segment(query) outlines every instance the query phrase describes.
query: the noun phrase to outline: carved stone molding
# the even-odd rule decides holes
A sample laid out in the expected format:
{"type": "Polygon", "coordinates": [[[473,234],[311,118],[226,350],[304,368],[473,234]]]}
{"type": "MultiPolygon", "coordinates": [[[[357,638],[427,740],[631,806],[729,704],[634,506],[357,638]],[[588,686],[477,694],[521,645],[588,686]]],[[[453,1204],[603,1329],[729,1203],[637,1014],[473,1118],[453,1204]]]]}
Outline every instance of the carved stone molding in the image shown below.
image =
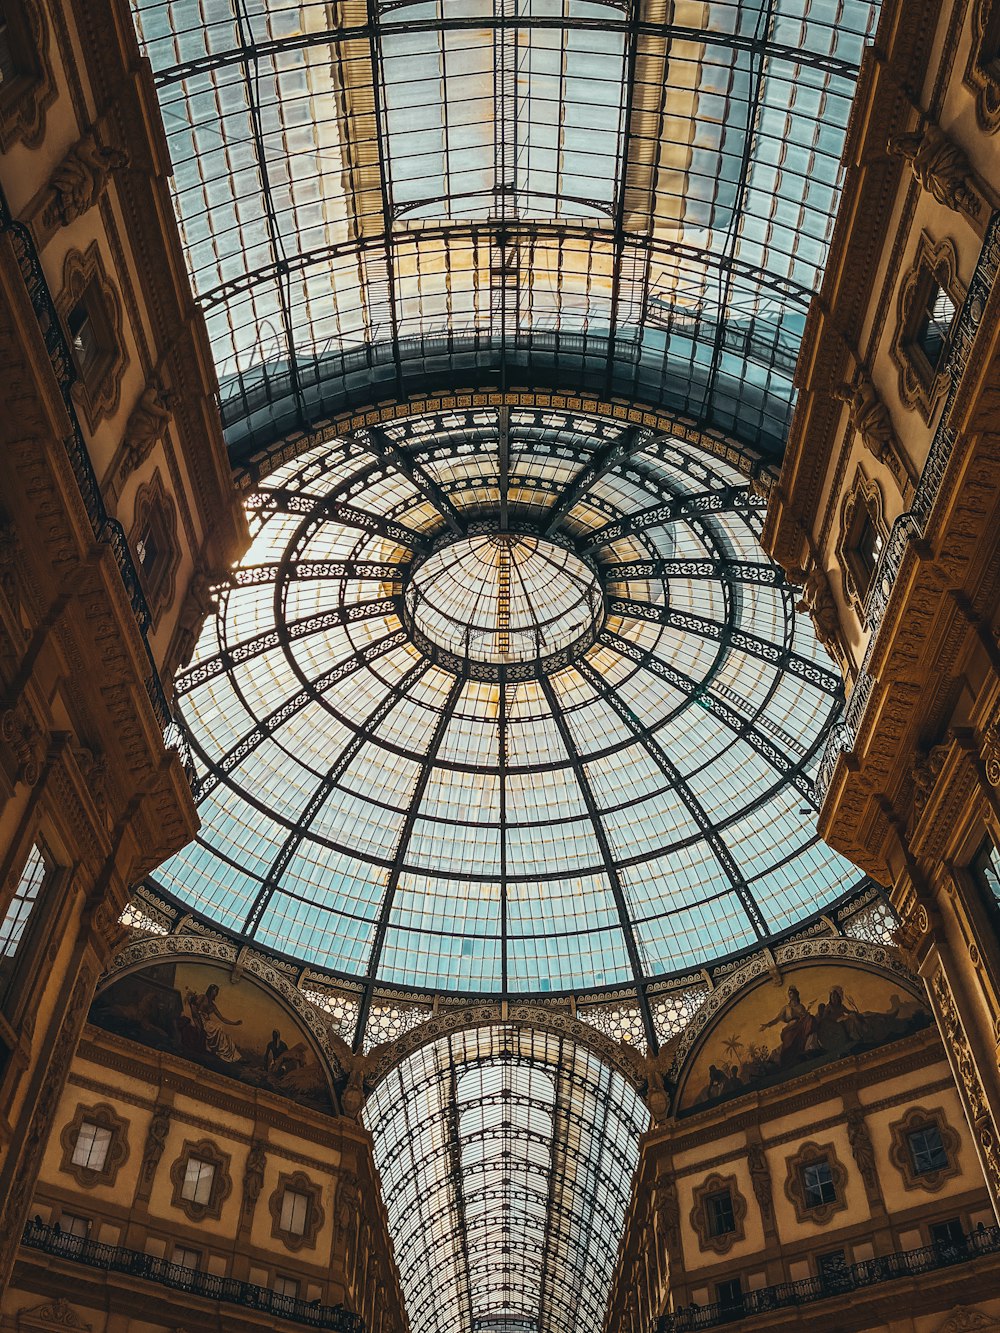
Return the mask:
{"type": "Polygon", "coordinates": [[[145,1140],[140,1175],[140,1192],[142,1196],[148,1198],[156,1170],[165,1149],[166,1141],[170,1126],[170,1107],[159,1103],[154,1109],[145,1140]]]}
{"type": "Polygon", "coordinates": [[[929,989],[935,1004],[944,1045],[954,1070],[977,1145],[986,1178],[994,1199],[1000,1198],[1000,1151],[996,1127],[973,1054],[944,969],[939,965],[932,974],[929,989]]]}
{"type": "Polygon", "coordinates": [[[39,1329],[78,1330],[82,1333],[89,1333],[92,1327],[64,1298],[60,1297],[33,1307],[24,1307],[17,1312],[16,1321],[18,1329],[39,1329]]]}
{"type": "Polygon", "coordinates": [[[12,0],[4,6],[17,70],[12,80],[6,80],[0,93],[0,152],[5,152],[17,142],[36,148],[44,135],[47,109],[56,98],[56,89],[49,52],[50,36],[46,13],[37,0],[12,0]]]}
{"type": "Polygon", "coordinates": [[[223,1151],[210,1138],[198,1141],[185,1141],[181,1154],[170,1167],[170,1178],[173,1188],[171,1202],[173,1206],[180,1209],[192,1222],[199,1222],[209,1219],[218,1219],[221,1215],[222,1205],[232,1192],[232,1178],[229,1171],[231,1156],[223,1151]],[[208,1201],[199,1202],[184,1198],[182,1194],[188,1163],[193,1158],[210,1164],[214,1168],[208,1201]]]}
{"type": "Polygon", "coordinates": [[[690,1214],[690,1223],[697,1236],[700,1250],[721,1255],[727,1254],[734,1244],[745,1239],[746,1198],[739,1192],[736,1176],[713,1173],[704,1179],[693,1191],[694,1204],[690,1214]],[[728,1193],[731,1204],[734,1229],[719,1236],[712,1233],[709,1200],[714,1196],[728,1193]]]}
{"type": "Polygon", "coordinates": [[[819,1225],[825,1225],[836,1213],[847,1208],[845,1189],[847,1178],[847,1170],[837,1157],[833,1144],[821,1144],[810,1141],[802,1144],[797,1153],[786,1159],[787,1172],[784,1184],[785,1195],[793,1205],[798,1222],[811,1221],[819,1225]],[[826,1202],[813,1204],[808,1201],[803,1173],[806,1168],[824,1162],[829,1166],[836,1197],[826,1202]]]}
{"type": "Polygon", "coordinates": [[[267,1157],[265,1143],[260,1139],[252,1141],[244,1171],[242,1208],[244,1225],[248,1224],[252,1219],[258,1199],[263,1187],[267,1157]]]}
{"type": "Polygon", "coordinates": [[[64,261],[62,287],[56,306],[71,345],[67,321],[70,313],[88,291],[93,292],[100,307],[99,316],[106,326],[105,337],[107,344],[92,372],[86,376],[78,376],[74,388],[74,396],[82,411],[88,430],[93,431],[100,421],[114,412],[119,404],[121,383],[128,361],[124,344],[124,328],[122,306],[118,292],[107,274],[99,247],[95,240],[85,252],[71,250],[64,261]]]}
{"type": "Polygon", "coordinates": [[[995,58],[997,34],[1000,29],[1000,0],[976,0],[972,15],[972,42],[963,80],[974,94],[977,121],[981,129],[991,134],[1000,127],[1000,63],[995,58]]]}
{"type": "Polygon", "coordinates": [[[946,1320],[939,1327],[936,1333],[982,1333],[987,1330],[1000,1330],[1000,1318],[986,1314],[972,1307],[961,1305],[955,1307],[946,1320]]]}
{"type": "Polygon", "coordinates": [[[889,1156],[891,1163],[900,1172],[906,1190],[922,1189],[930,1193],[936,1193],[946,1181],[959,1174],[958,1152],[960,1144],[959,1134],[948,1124],[942,1109],[927,1110],[921,1107],[911,1107],[902,1118],[889,1126],[891,1141],[889,1156]],[[946,1166],[930,1172],[918,1173],[915,1167],[908,1137],[913,1133],[929,1126],[937,1129],[948,1160],[946,1166]]]}
{"type": "Polygon", "coordinates": [[[881,1198],[875,1154],[864,1111],[860,1106],[854,1106],[848,1111],[846,1124],[848,1140],[854,1160],[870,1198],[881,1198]]]}
{"type": "Polygon", "coordinates": [[[919,132],[898,135],[888,141],[887,150],[890,155],[902,158],[908,165],[915,180],[940,203],[967,216],[978,223],[985,212],[986,202],[965,152],[936,124],[928,121],[919,132]]]}
{"type": "Polygon", "coordinates": [[[887,407],[882,400],[866,368],[859,366],[851,383],[844,384],[833,396],[847,405],[850,426],[858,435],[867,451],[878,461],[884,463],[890,470],[902,493],[908,480],[914,480],[912,465],[900,444],[887,407]]]}
{"type": "Polygon", "coordinates": [[[99,1185],[113,1186],[119,1170],[129,1157],[128,1122],[119,1116],[109,1104],[102,1103],[92,1106],[78,1105],[73,1117],[64,1127],[60,1136],[62,1155],[60,1170],[71,1175],[81,1187],[89,1189],[99,1185]],[[88,1122],[108,1132],[111,1136],[103,1164],[97,1169],[74,1163],[73,1159],[83,1122],[88,1122]]]}
{"type": "Polygon", "coordinates": [[[936,243],[927,232],[922,232],[911,268],[902,278],[897,301],[897,322],[890,352],[897,367],[900,397],[905,404],[918,410],[925,421],[929,422],[947,388],[948,377],[945,365],[931,366],[914,340],[928,290],[935,284],[947,293],[957,310],[961,309],[966,292],[959,278],[958,256],[954,243],[947,237],[936,243]]]}
{"type": "Polygon", "coordinates": [[[12,1187],[3,1201],[0,1216],[0,1288],[4,1285],[18,1247],[32,1192],[36,1182],[41,1160],[69,1067],[94,989],[97,971],[85,963],[79,971],[49,1061],[45,1078],[38,1096],[12,1187]]]}
{"type": "Polygon", "coordinates": [[[1000,716],[987,725],[981,739],[981,753],[988,782],[993,786],[1000,787],[1000,716]]]}
{"type": "Polygon", "coordinates": [[[282,1172],[278,1178],[277,1186],[267,1201],[272,1221],[271,1236],[278,1240],[290,1251],[297,1252],[303,1249],[315,1249],[317,1236],[325,1218],[325,1212],[321,1205],[322,1187],[303,1172],[299,1171],[290,1174],[282,1172]],[[286,1190],[305,1195],[308,1200],[303,1232],[299,1234],[285,1229],[281,1226],[283,1202],[286,1190]]]}
{"type": "Polygon", "coordinates": [[[165,388],[159,379],[154,377],[147,383],[129,416],[120,445],[109,468],[104,488],[112,501],[117,499],[126,481],[148,458],[157,444],[164,439],[171,423],[177,398],[174,392],[165,388]]]}
{"type": "Polygon", "coordinates": [[[129,165],[127,154],[116,148],[103,146],[98,141],[93,131],[88,131],[69,150],[53,172],[46,191],[39,221],[44,233],[68,225],[80,218],[96,204],[105,190],[112,173],[129,165]]]}

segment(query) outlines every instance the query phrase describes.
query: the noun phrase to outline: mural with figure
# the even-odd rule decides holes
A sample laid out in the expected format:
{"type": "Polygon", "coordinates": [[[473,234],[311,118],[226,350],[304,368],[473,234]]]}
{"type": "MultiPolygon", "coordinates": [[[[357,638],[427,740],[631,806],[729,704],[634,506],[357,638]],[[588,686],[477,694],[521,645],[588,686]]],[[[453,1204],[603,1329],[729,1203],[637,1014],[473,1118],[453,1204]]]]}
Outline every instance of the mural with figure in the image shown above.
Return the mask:
{"type": "Polygon", "coordinates": [[[817,964],[786,971],[781,981],[771,978],[743,993],[712,1024],[694,1056],[680,1093],[678,1110],[696,1109],[803,1074],[831,1061],[893,1041],[930,1025],[933,1020],[925,1001],[894,977],[852,966],[817,964]]]}
{"type": "Polygon", "coordinates": [[[245,975],[234,981],[228,969],[199,962],[168,961],[128,974],[97,995],[90,1012],[90,1021],[116,1034],[187,1059],[203,1067],[329,1113],[333,1108],[325,1069],[311,1041],[295,1016],[269,991],[245,975]]]}

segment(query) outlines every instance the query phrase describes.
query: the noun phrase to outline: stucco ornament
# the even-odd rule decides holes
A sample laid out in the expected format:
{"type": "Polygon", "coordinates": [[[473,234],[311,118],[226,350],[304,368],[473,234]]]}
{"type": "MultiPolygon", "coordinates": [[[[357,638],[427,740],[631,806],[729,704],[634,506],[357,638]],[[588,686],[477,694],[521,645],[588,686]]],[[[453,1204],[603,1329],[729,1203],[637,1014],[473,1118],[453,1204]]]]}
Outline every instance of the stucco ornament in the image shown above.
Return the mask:
{"type": "Polygon", "coordinates": [[[995,1330],[1000,1329],[1000,1319],[968,1306],[960,1305],[955,1307],[951,1314],[939,1328],[937,1333],[970,1333],[981,1330],[995,1330]]]}
{"type": "Polygon", "coordinates": [[[74,144],[54,171],[50,181],[51,201],[46,210],[45,221],[50,225],[68,225],[81,217],[94,206],[106,188],[111,173],[128,165],[128,155],[119,149],[99,146],[93,132],[89,132],[74,144]]]}
{"type": "Polygon", "coordinates": [[[928,122],[922,131],[896,136],[888,141],[887,152],[906,161],[916,181],[939,202],[956,211],[965,211],[973,217],[979,217],[983,202],[975,183],[975,177],[966,154],[935,124],[928,122]]]}

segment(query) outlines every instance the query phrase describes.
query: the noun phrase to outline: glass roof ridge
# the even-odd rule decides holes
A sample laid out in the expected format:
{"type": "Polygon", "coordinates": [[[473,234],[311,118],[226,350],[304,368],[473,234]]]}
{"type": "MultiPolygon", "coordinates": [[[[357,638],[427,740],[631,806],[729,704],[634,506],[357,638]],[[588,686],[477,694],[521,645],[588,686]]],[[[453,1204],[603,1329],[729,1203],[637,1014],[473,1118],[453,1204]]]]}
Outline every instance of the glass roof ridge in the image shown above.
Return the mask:
{"type": "Polygon", "coordinates": [[[567,386],[691,416],[727,433],[756,458],[780,459],[793,397],[792,375],[809,302],[821,276],[838,196],[841,150],[863,46],[875,34],[878,0],[843,0],[832,17],[785,0],[690,0],[671,22],[660,0],[618,6],[570,0],[565,4],[396,3],[244,1],[132,0],[141,39],[158,85],[174,170],[174,196],[195,294],[207,318],[232,456],[237,463],[338,412],[406,399],[416,392],[567,386]]]}

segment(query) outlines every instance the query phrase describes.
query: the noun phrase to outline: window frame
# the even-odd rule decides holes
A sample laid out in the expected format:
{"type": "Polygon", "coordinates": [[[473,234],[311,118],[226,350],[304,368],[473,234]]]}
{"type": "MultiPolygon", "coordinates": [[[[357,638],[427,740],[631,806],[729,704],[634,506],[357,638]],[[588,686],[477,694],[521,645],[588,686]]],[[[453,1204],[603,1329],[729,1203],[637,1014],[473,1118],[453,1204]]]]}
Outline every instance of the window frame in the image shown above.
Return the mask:
{"type": "Polygon", "coordinates": [[[967,291],[959,278],[958,255],[953,241],[947,236],[937,243],[925,230],[920,236],[911,267],[901,280],[897,302],[897,324],[891,350],[898,372],[900,398],[906,406],[917,409],[928,425],[946,391],[948,382],[947,363],[967,291]],[[954,309],[942,352],[935,363],[931,363],[920,341],[920,333],[935,288],[946,294],[954,309]]]}
{"type": "Polygon", "coordinates": [[[745,1238],[745,1220],[747,1213],[747,1201],[740,1189],[736,1175],[724,1176],[714,1171],[694,1188],[690,1222],[697,1235],[700,1249],[722,1255],[728,1253],[734,1245],[745,1238]],[[715,1234],[712,1229],[713,1223],[711,1201],[724,1194],[728,1194],[730,1201],[734,1226],[731,1231],[715,1234]]]}
{"type": "Polygon", "coordinates": [[[827,1224],[836,1213],[847,1208],[846,1185],[848,1174],[832,1143],[820,1143],[810,1140],[801,1144],[797,1152],[786,1159],[785,1195],[793,1205],[798,1222],[809,1221],[821,1225],[827,1224]],[[805,1170],[823,1164],[829,1169],[832,1198],[811,1202],[806,1187],[805,1170]]]}
{"type": "Polygon", "coordinates": [[[117,1113],[116,1109],[107,1102],[89,1106],[79,1102],[72,1117],[64,1126],[60,1136],[62,1155],[60,1170],[72,1176],[80,1187],[88,1190],[101,1186],[113,1189],[119,1171],[130,1155],[128,1136],[129,1122],[117,1113]],[[80,1134],[85,1123],[93,1125],[109,1135],[108,1147],[100,1167],[76,1161],[80,1134]]]}
{"type": "Polygon", "coordinates": [[[185,1140],[180,1154],[171,1165],[170,1178],[173,1189],[171,1205],[181,1210],[192,1221],[218,1220],[221,1216],[223,1205],[232,1192],[232,1179],[230,1171],[231,1155],[226,1153],[212,1140],[205,1139],[198,1141],[185,1140]],[[184,1196],[185,1183],[188,1177],[188,1164],[193,1159],[214,1167],[209,1200],[202,1202],[184,1196]]]}
{"type": "Polygon", "coordinates": [[[280,1173],[274,1190],[269,1199],[269,1210],[272,1224],[271,1233],[273,1238],[279,1241],[291,1252],[316,1248],[318,1234],[325,1221],[325,1211],[322,1205],[322,1185],[310,1179],[302,1170],[291,1173],[280,1173]],[[286,1193],[300,1194],[305,1196],[308,1202],[305,1228],[301,1234],[286,1230],[282,1224],[283,1218],[284,1200],[286,1193]]]}
{"type": "Polygon", "coordinates": [[[959,1156],[961,1136],[949,1123],[944,1108],[940,1106],[929,1108],[918,1105],[909,1107],[902,1118],[889,1125],[890,1140],[889,1159],[902,1178],[905,1189],[937,1194],[947,1181],[959,1175],[961,1171],[959,1156]],[[946,1159],[942,1166],[924,1171],[917,1170],[911,1147],[911,1135],[932,1127],[937,1131],[946,1159]]]}

